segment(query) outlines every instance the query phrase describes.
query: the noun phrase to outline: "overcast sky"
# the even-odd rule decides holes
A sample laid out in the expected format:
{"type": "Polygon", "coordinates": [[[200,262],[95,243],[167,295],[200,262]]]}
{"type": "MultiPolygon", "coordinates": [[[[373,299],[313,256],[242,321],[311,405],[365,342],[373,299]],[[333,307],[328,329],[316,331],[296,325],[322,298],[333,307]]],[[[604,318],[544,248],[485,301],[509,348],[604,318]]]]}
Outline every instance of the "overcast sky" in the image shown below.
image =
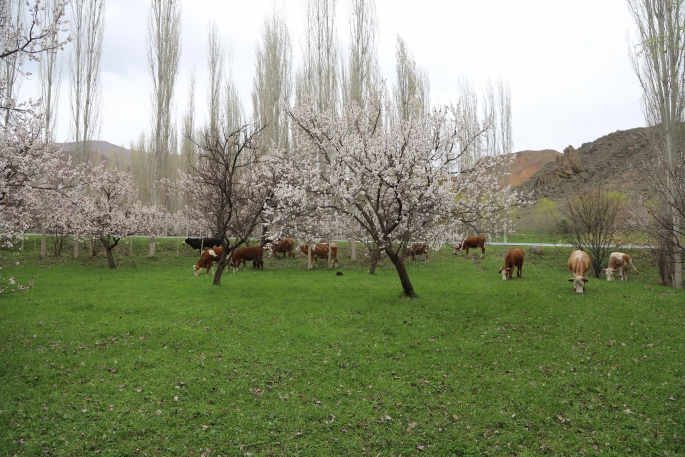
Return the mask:
{"type": "MultiPolygon", "coordinates": [[[[400,34],[411,49],[419,66],[429,74],[433,105],[456,100],[459,77],[465,74],[478,88],[489,78],[495,81],[499,75],[510,82],[512,95],[514,150],[564,149],[568,144],[576,147],[612,132],[642,126],[644,122],[640,104],[641,90],[630,65],[626,37],[633,26],[625,0],[430,0],[376,0],[380,27],[379,54],[381,72],[390,85],[394,83],[396,35],[400,34]]],[[[146,63],[146,25],[149,0],[108,0],[102,66],[102,123],[100,139],[127,147],[144,131],[149,132],[151,86],[146,63]]],[[[189,75],[195,70],[197,78],[196,102],[198,120],[204,117],[207,95],[206,48],[208,23],[214,20],[232,52],[233,76],[243,99],[246,112],[250,112],[255,49],[260,39],[263,22],[274,6],[274,0],[182,0],[182,54],[175,100],[175,111],[177,120],[186,107],[189,75]]],[[[285,10],[297,61],[302,51],[304,0],[278,0],[285,10]]],[[[58,141],[68,140],[69,102],[68,68],[64,66],[58,126],[58,141]]],[[[338,0],[337,28],[340,43],[346,50],[349,32],[347,11],[350,0],[338,0]]],[[[24,83],[25,91],[30,91],[37,78],[24,83]]]]}

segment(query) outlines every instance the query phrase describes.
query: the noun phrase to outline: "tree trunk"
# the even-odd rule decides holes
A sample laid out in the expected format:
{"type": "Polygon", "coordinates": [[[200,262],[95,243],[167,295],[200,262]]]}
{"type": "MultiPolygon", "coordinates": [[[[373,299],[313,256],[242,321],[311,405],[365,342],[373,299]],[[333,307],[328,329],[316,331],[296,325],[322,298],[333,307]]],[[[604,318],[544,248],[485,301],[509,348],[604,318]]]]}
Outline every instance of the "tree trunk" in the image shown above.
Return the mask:
{"type": "Polygon", "coordinates": [[[308,244],[308,270],[311,270],[312,268],[312,251],[311,244],[308,244]]]}
{"type": "Polygon", "coordinates": [[[350,246],[350,259],[353,261],[357,260],[357,251],[356,240],[352,239],[348,241],[348,245],[350,246]]]}
{"type": "Polygon", "coordinates": [[[79,244],[80,244],[78,239],[74,238],[73,243],[73,253],[74,259],[78,259],[79,253],[79,244]]]}
{"type": "Polygon", "coordinates": [[[108,262],[110,269],[115,269],[116,267],[115,261],[113,255],[113,250],[117,245],[119,240],[115,237],[113,242],[110,237],[100,236],[100,240],[104,246],[106,250],[108,262]]]}
{"type": "Polygon", "coordinates": [[[112,251],[113,247],[106,246],[106,249],[108,262],[110,269],[114,269],[117,267],[116,266],[112,251]]]}
{"type": "Polygon", "coordinates": [[[155,256],[156,241],[156,237],[155,236],[151,236],[150,240],[149,249],[149,257],[151,258],[155,256]]]}
{"type": "Polygon", "coordinates": [[[41,260],[46,258],[47,256],[47,232],[46,227],[43,227],[41,231],[41,245],[40,258],[41,260]]]}
{"type": "Polygon", "coordinates": [[[370,250],[370,269],[369,273],[370,275],[374,275],[376,274],[376,270],[380,257],[380,250],[377,248],[373,248],[371,249],[370,250]]]}
{"type": "Polygon", "coordinates": [[[217,265],[217,270],[214,276],[213,285],[217,286],[221,285],[221,278],[224,270],[227,265],[229,265],[230,260],[232,257],[232,251],[228,256],[227,254],[228,248],[224,246],[221,257],[217,265]]]}
{"type": "Polygon", "coordinates": [[[673,284],[676,289],[683,289],[682,255],[679,248],[680,245],[679,240],[681,231],[680,230],[679,214],[673,209],[673,225],[674,247],[673,257],[674,263],[674,280],[673,284]]]}
{"type": "Polygon", "coordinates": [[[400,256],[396,255],[395,251],[391,248],[387,248],[385,251],[388,256],[394,265],[398,273],[401,283],[405,297],[412,298],[416,297],[415,293],[407,272],[404,261],[400,256]]]}

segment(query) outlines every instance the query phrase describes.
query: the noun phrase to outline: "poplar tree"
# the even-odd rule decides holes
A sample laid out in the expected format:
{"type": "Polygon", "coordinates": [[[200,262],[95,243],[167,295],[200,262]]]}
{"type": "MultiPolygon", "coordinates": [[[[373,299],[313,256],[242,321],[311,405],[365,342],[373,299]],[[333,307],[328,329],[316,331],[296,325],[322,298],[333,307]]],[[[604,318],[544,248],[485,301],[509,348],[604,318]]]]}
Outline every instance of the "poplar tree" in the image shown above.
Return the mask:
{"type": "Polygon", "coordinates": [[[685,56],[685,8],[681,0],[627,0],[629,8],[637,27],[637,41],[631,51],[632,65],[644,92],[643,105],[647,124],[653,128],[652,140],[654,159],[650,162],[653,168],[654,182],[664,184],[656,188],[666,213],[652,212],[665,235],[662,239],[665,246],[664,256],[669,277],[662,277],[662,281],[679,289],[683,287],[682,256],[685,251],[681,239],[684,233],[683,222],[685,202],[681,184],[685,178],[685,155],[682,151],[682,144],[685,139],[685,56]]]}
{"type": "Polygon", "coordinates": [[[75,143],[74,164],[88,163],[92,161],[92,150],[91,143],[99,133],[101,98],[100,70],[105,22],[105,0],[73,0],[71,4],[71,26],[72,48],[69,62],[70,80],[70,97],[72,118],[71,123],[72,137],[75,143]]]}
{"type": "MultiPolygon", "coordinates": [[[[181,8],[178,0],[151,0],[149,11],[147,33],[147,51],[149,70],[152,81],[152,92],[151,96],[152,108],[152,149],[154,164],[152,199],[154,205],[160,204],[163,197],[160,187],[160,178],[170,178],[170,156],[173,151],[172,146],[175,142],[174,131],[173,110],[172,105],[181,52],[180,33],[180,24],[181,8]]],[[[170,204],[167,200],[165,206],[169,209],[170,204]]]]}

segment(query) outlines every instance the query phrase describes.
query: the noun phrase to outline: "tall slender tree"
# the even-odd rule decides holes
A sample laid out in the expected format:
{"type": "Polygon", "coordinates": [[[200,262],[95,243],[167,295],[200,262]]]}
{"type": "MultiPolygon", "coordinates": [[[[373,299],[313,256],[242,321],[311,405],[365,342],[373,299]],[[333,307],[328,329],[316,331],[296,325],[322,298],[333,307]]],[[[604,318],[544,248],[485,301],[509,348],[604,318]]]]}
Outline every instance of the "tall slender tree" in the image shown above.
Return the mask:
{"type": "MultiPolygon", "coordinates": [[[[54,132],[56,127],[59,96],[61,87],[62,61],[58,52],[48,52],[43,57],[39,63],[39,80],[41,91],[41,95],[42,111],[45,117],[45,139],[46,143],[54,141],[54,132]]],[[[41,19],[46,23],[55,15],[55,11],[59,8],[63,8],[61,0],[46,0],[41,19]]],[[[54,48],[60,41],[59,30],[54,30],[47,38],[54,48]]]]}
{"type": "Polygon", "coordinates": [[[403,39],[398,34],[396,48],[396,72],[397,80],[393,90],[396,119],[400,121],[407,121],[414,118],[420,119],[425,117],[430,110],[430,86],[427,74],[417,66],[414,56],[403,39]]]}
{"type": "Polygon", "coordinates": [[[256,123],[264,126],[260,139],[267,147],[272,145],[277,148],[289,149],[289,126],[287,117],[282,110],[283,104],[289,104],[292,90],[292,44],[283,12],[276,11],[265,19],[262,31],[261,41],[258,45],[256,51],[256,65],[252,95],[253,110],[256,123]]]}
{"type": "Polygon", "coordinates": [[[352,0],[349,19],[350,33],[350,46],[346,70],[343,74],[343,102],[348,103],[353,99],[359,106],[363,106],[376,96],[376,91],[379,85],[379,70],[377,50],[378,42],[378,23],[375,0],[352,0]]]}
{"type": "MultiPolygon", "coordinates": [[[[14,103],[20,89],[24,74],[22,70],[26,55],[24,52],[17,52],[9,55],[0,61],[0,70],[2,79],[5,85],[3,92],[3,98],[2,102],[3,106],[8,106],[14,103]]],[[[7,27],[2,28],[6,36],[1,37],[4,42],[10,42],[17,38],[12,36],[13,31],[26,29],[25,4],[25,0],[3,0],[0,5],[3,20],[8,22],[7,27]]],[[[4,125],[8,124],[11,111],[7,110],[4,114],[3,119],[4,125]]]]}
{"type": "Polygon", "coordinates": [[[339,63],[339,54],[335,19],[336,13],[336,0],[307,0],[305,21],[306,25],[305,47],[302,67],[298,73],[296,87],[298,101],[310,95],[314,95],[319,111],[333,107],[337,111],[339,96],[339,79],[338,75],[339,63]]]}
{"type": "MultiPolygon", "coordinates": [[[[148,39],[147,50],[149,70],[152,81],[152,92],[151,96],[152,108],[152,152],[154,156],[154,169],[152,199],[155,205],[162,203],[163,195],[160,194],[160,179],[170,177],[169,157],[172,152],[174,125],[172,104],[178,71],[181,52],[180,31],[181,6],[179,0],[151,0],[149,11],[147,34],[148,39]]],[[[168,209],[169,201],[165,205],[168,209]]]]}
{"type": "Polygon", "coordinates": [[[181,143],[182,169],[185,174],[188,171],[190,166],[195,166],[197,159],[197,148],[191,139],[194,137],[196,127],[195,120],[195,113],[196,109],[195,104],[196,76],[194,70],[190,78],[188,88],[188,104],[185,112],[182,118],[181,131],[181,143]]]}
{"type": "Polygon", "coordinates": [[[71,127],[72,138],[76,144],[74,155],[74,163],[78,164],[92,162],[91,142],[98,136],[100,127],[101,93],[100,71],[105,22],[105,0],[73,0],[71,4],[71,15],[70,22],[71,26],[72,48],[69,62],[70,80],[70,97],[72,118],[71,127]]]}
{"type": "Polygon", "coordinates": [[[678,193],[678,181],[685,179],[685,172],[678,166],[685,134],[685,31],[683,27],[685,20],[685,6],[681,0],[627,0],[628,6],[637,27],[636,44],[630,49],[633,67],[644,92],[643,105],[647,123],[655,134],[652,141],[655,158],[652,163],[659,178],[665,176],[665,191],[661,195],[664,201],[663,206],[668,213],[666,219],[672,220],[666,238],[667,262],[673,267],[665,270],[672,272],[672,278],[667,278],[677,288],[683,288],[682,253],[680,235],[683,223],[679,209],[685,196],[678,193]]]}
{"type": "Polygon", "coordinates": [[[208,104],[209,111],[208,116],[208,126],[209,130],[208,135],[212,138],[218,137],[221,126],[221,109],[222,89],[225,55],[225,51],[220,38],[216,24],[212,21],[209,26],[208,37],[208,71],[209,75],[208,104]]]}

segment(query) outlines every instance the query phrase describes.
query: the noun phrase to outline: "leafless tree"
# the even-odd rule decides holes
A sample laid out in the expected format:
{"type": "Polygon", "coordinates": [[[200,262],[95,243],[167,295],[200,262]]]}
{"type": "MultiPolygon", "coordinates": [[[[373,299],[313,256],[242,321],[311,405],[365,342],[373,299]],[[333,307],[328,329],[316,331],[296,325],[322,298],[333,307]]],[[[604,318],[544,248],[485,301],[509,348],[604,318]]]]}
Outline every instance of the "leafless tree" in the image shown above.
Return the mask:
{"type": "Polygon", "coordinates": [[[569,220],[568,230],[563,233],[566,242],[576,248],[587,251],[592,261],[595,278],[599,278],[610,252],[620,250],[627,224],[628,213],[625,199],[619,194],[606,192],[600,188],[567,201],[566,208],[560,208],[560,212],[569,220]]]}
{"type": "MultiPolygon", "coordinates": [[[[26,54],[22,52],[17,52],[10,55],[0,61],[0,68],[2,78],[5,83],[3,94],[2,106],[10,106],[16,98],[21,86],[24,74],[22,69],[26,54]]],[[[4,0],[0,6],[0,11],[3,20],[9,23],[7,27],[1,29],[8,35],[2,38],[4,43],[12,39],[13,32],[17,30],[24,30],[26,27],[26,13],[25,8],[26,4],[25,0],[4,0]]],[[[5,110],[3,121],[7,126],[11,110],[5,110]]]]}
{"type": "Polygon", "coordinates": [[[209,129],[212,133],[211,137],[215,138],[219,137],[220,126],[221,122],[221,106],[223,74],[224,68],[225,53],[215,22],[209,24],[208,39],[208,59],[209,85],[208,91],[209,123],[209,129]]]}
{"type": "Polygon", "coordinates": [[[417,66],[414,56],[402,38],[398,34],[396,48],[396,67],[397,81],[393,91],[394,97],[394,105],[396,109],[396,118],[401,121],[407,121],[413,118],[424,118],[430,110],[430,87],[428,75],[417,66]]]}
{"type": "Polygon", "coordinates": [[[663,207],[665,212],[659,220],[670,220],[666,248],[672,265],[673,285],[679,289],[683,287],[682,250],[677,248],[681,244],[682,225],[684,221],[681,211],[683,194],[679,194],[678,183],[685,179],[682,163],[677,158],[682,155],[682,145],[685,138],[685,28],[685,7],[681,0],[626,0],[637,27],[636,42],[631,48],[632,65],[644,91],[643,104],[647,125],[655,127],[652,142],[654,154],[654,177],[664,184],[659,196],[664,199],[663,207]]]}
{"type": "Polygon", "coordinates": [[[320,111],[332,106],[337,108],[339,95],[338,73],[339,63],[339,54],[335,21],[336,9],[336,0],[307,0],[305,24],[306,30],[304,55],[302,68],[298,73],[296,85],[296,94],[298,101],[307,96],[315,96],[320,111]]]}
{"type": "Polygon", "coordinates": [[[101,94],[100,69],[105,23],[105,0],[73,0],[71,4],[71,35],[73,45],[69,61],[70,81],[70,97],[72,117],[71,129],[75,144],[74,163],[78,164],[90,162],[92,153],[90,144],[97,136],[99,132],[101,94]]]}
{"type": "MultiPolygon", "coordinates": [[[[46,143],[54,141],[54,133],[56,126],[59,95],[61,86],[62,62],[59,56],[56,52],[49,52],[44,55],[39,64],[39,78],[41,90],[41,96],[42,110],[44,114],[46,127],[45,129],[46,143]]],[[[62,6],[60,0],[47,0],[45,4],[45,8],[42,13],[44,23],[47,23],[54,15],[56,10],[62,6]]],[[[52,46],[56,46],[60,42],[59,31],[55,30],[49,37],[49,41],[52,46]]]]}
{"type": "Polygon", "coordinates": [[[265,146],[289,149],[289,129],[288,118],[282,110],[282,105],[290,103],[292,87],[292,46],[290,37],[283,13],[275,12],[265,19],[262,34],[262,41],[256,49],[256,66],[252,94],[253,110],[256,122],[265,126],[261,138],[265,146]]]}
{"type": "Polygon", "coordinates": [[[370,100],[378,95],[374,93],[379,86],[380,73],[377,53],[378,39],[378,21],[376,11],[375,0],[353,0],[351,7],[349,19],[350,27],[350,47],[347,59],[347,67],[343,73],[343,102],[348,103],[353,100],[360,106],[364,106],[370,100]]]}
{"type": "Polygon", "coordinates": [[[184,187],[192,196],[194,203],[193,208],[198,220],[205,221],[206,227],[214,237],[222,239],[223,251],[214,279],[214,284],[219,286],[223,270],[230,258],[228,251],[229,238],[237,238],[235,247],[246,242],[253,231],[260,223],[261,215],[266,206],[266,201],[270,196],[268,186],[263,186],[260,177],[258,139],[261,129],[248,123],[231,132],[225,130],[225,126],[220,125],[220,134],[213,133],[211,128],[208,124],[199,135],[199,140],[195,142],[199,152],[197,165],[191,167],[184,187]]]}
{"type": "Polygon", "coordinates": [[[222,120],[224,124],[224,131],[235,131],[245,124],[245,116],[242,104],[233,76],[232,67],[233,67],[232,52],[228,52],[228,69],[225,76],[223,84],[224,84],[223,99],[224,111],[222,120]]]}
{"type": "MultiPolygon", "coordinates": [[[[161,204],[160,179],[170,177],[169,162],[169,157],[172,152],[171,146],[174,141],[174,126],[172,105],[181,52],[180,33],[180,24],[181,8],[178,0],[151,0],[148,17],[147,36],[147,45],[148,67],[152,81],[152,150],[154,157],[154,168],[152,198],[153,205],[161,204]]],[[[169,209],[169,204],[164,205],[169,209]]]]}
{"type": "Polygon", "coordinates": [[[194,71],[191,75],[188,87],[188,104],[182,119],[181,132],[182,136],[181,141],[182,171],[187,172],[190,166],[196,164],[197,156],[197,149],[192,140],[195,136],[195,94],[196,80],[194,71]]]}

